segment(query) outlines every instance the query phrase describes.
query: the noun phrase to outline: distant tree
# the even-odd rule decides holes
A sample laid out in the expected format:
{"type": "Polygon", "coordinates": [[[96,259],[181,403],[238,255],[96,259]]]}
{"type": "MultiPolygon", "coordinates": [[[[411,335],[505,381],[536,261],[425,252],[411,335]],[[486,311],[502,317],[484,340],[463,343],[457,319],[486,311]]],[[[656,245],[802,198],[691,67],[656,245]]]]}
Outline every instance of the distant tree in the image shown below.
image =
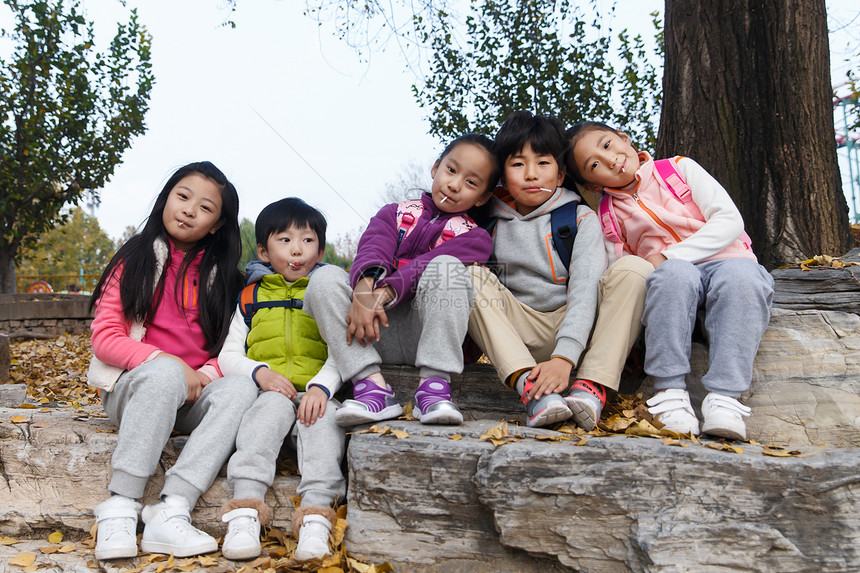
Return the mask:
{"type": "Polygon", "coordinates": [[[353,261],[354,256],[347,257],[338,253],[336,247],[330,243],[327,243],[325,252],[323,257],[322,262],[335,265],[345,269],[349,269],[353,261]]]}
{"type": "Polygon", "coordinates": [[[119,239],[116,242],[116,246],[118,250],[120,247],[137,232],[137,228],[132,225],[127,225],[119,239]]]}
{"type": "Polygon", "coordinates": [[[78,201],[85,193],[97,203],[98,191],[112,174],[133,137],[145,131],[144,119],[153,82],[150,60],[150,37],[132,10],[128,24],[121,24],[110,45],[104,53],[94,51],[93,25],[83,17],[78,0],[2,0],[14,17],[14,28],[0,30],[0,35],[13,45],[9,58],[0,60],[0,225],[0,292],[9,293],[15,291],[15,260],[20,248],[31,243],[45,231],[64,221],[63,206],[78,201]]]}
{"type": "Polygon", "coordinates": [[[569,0],[479,0],[457,3],[444,0],[427,0],[422,2],[369,0],[357,4],[351,0],[306,0],[306,14],[318,21],[334,25],[337,35],[362,54],[394,44],[407,56],[407,62],[423,76],[412,88],[418,103],[426,109],[431,133],[443,141],[472,130],[493,135],[509,112],[521,109],[558,116],[566,124],[595,119],[623,126],[642,148],[654,149],[661,98],[659,67],[662,60],[662,30],[656,13],[651,16],[654,29],[653,41],[612,27],[614,5],[605,13],[601,13],[595,0],[586,3],[569,0]]]}
{"type": "MultiPolygon", "coordinates": [[[[18,267],[21,274],[28,275],[59,275],[100,274],[115,252],[116,244],[100,226],[97,219],[86,214],[82,208],[76,207],[70,211],[68,219],[64,224],[41,235],[35,248],[22,250],[18,267]]],[[[54,288],[68,288],[65,283],[54,288]]],[[[84,287],[92,285],[78,285],[84,287]]]]}
{"type": "Polygon", "coordinates": [[[351,261],[355,257],[359,240],[364,231],[364,227],[358,227],[337,236],[334,241],[334,247],[335,251],[345,258],[351,261]]]}
{"type": "Polygon", "coordinates": [[[242,243],[242,254],[238,264],[239,271],[244,271],[248,263],[257,259],[255,229],[254,223],[247,218],[243,218],[240,224],[240,231],[242,243]]]}
{"type": "Polygon", "coordinates": [[[431,182],[430,166],[416,160],[411,160],[402,166],[400,170],[394,177],[386,183],[378,202],[378,207],[419,197],[425,191],[429,191],[431,182]]]}

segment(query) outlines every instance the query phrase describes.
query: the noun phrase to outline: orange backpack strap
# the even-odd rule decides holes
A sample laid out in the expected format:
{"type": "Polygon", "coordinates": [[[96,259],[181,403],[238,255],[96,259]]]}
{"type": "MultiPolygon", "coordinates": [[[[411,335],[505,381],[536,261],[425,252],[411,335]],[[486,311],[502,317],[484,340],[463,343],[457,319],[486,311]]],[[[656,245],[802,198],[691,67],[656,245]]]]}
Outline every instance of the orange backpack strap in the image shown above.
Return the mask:
{"type": "Polygon", "coordinates": [[[240,295],[239,307],[246,325],[250,330],[252,318],[256,310],[255,306],[257,295],[257,289],[260,283],[254,283],[243,288],[240,295]]]}

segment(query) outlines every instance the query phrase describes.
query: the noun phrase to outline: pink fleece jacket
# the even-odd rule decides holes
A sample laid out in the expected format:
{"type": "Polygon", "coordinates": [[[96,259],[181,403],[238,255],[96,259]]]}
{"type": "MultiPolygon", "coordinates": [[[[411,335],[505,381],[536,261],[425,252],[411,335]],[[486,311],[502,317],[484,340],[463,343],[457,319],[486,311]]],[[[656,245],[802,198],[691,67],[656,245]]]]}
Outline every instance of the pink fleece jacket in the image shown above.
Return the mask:
{"type": "Polygon", "coordinates": [[[119,282],[124,266],[119,265],[96,303],[95,317],[92,323],[92,345],[94,357],[107,364],[127,371],[155,358],[161,351],[180,357],[190,366],[201,371],[212,380],[220,377],[216,358],[210,357],[205,345],[205,337],[199,322],[198,293],[200,253],[190,265],[181,289],[175,291],[178,271],[185,254],[175,250],[171,245],[164,286],[164,293],[154,317],[144,324],[145,332],[140,340],[132,335],[133,323],[123,315],[119,286],[119,282]]]}

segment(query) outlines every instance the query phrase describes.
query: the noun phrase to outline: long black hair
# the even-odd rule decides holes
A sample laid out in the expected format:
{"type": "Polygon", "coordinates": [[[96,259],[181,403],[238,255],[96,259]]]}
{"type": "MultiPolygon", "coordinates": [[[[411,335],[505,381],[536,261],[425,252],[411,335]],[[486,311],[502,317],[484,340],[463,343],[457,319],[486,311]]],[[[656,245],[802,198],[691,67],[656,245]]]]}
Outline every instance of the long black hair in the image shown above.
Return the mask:
{"type": "Polygon", "coordinates": [[[120,282],[120,294],[124,316],[131,321],[146,321],[154,315],[163,294],[166,273],[159,269],[153,245],[158,239],[171,246],[168,234],[163,223],[163,213],[171,190],[187,175],[198,174],[214,182],[219,188],[222,200],[220,226],[215,233],[208,234],[189,250],[179,271],[180,280],[184,276],[191,261],[203,250],[200,268],[199,295],[200,321],[210,356],[215,356],[220,350],[226,337],[235,302],[244,282],[237,267],[241,252],[241,238],[238,220],[239,200],[236,188],[217,167],[209,161],[189,163],[178,169],[164,185],[142,230],[123,244],[108,264],[93,292],[90,304],[91,310],[121,262],[124,266],[120,282]],[[152,288],[157,274],[161,274],[157,288],[152,288]]]}

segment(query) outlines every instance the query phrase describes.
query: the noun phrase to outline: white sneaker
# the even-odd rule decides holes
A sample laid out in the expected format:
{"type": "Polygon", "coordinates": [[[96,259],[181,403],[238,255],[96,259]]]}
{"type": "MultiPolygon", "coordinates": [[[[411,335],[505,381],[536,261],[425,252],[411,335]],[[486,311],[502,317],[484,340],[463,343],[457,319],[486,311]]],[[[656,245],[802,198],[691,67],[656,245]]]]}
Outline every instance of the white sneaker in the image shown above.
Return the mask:
{"type": "Polygon", "coordinates": [[[299,533],[298,543],[294,555],[295,559],[303,561],[315,558],[322,558],[330,553],[329,548],[328,541],[332,526],[331,522],[321,515],[314,514],[304,516],[299,533]]]}
{"type": "Polygon", "coordinates": [[[714,393],[709,393],[702,402],[702,413],[705,420],[701,430],[705,433],[735,440],[746,440],[746,430],[743,418],[749,416],[751,412],[750,408],[742,404],[736,398],[714,393]]]}
{"type": "Polygon", "coordinates": [[[190,514],[187,502],[182,496],[167,496],[161,503],[144,507],[142,517],[146,524],[141,543],[141,551],[153,553],[172,554],[176,557],[187,557],[217,551],[218,547],[217,541],[209,535],[193,527],[190,522],[190,514]]]}
{"type": "Polygon", "coordinates": [[[114,495],[98,505],[94,510],[95,518],[98,524],[96,544],[94,555],[99,560],[136,557],[138,553],[137,539],[136,534],[138,518],[137,514],[141,506],[133,499],[118,495],[114,495]]]}
{"type": "Polygon", "coordinates": [[[259,556],[261,551],[260,531],[261,527],[257,510],[250,508],[238,508],[222,515],[222,521],[229,524],[222,547],[222,554],[225,558],[233,560],[242,560],[249,559],[259,556]]]}
{"type": "Polygon", "coordinates": [[[650,413],[664,425],[664,429],[681,434],[700,435],[699,422],[691,405],[688,392],[682,389],[668,389],[659,392],[646,401],[650,413]]]}

